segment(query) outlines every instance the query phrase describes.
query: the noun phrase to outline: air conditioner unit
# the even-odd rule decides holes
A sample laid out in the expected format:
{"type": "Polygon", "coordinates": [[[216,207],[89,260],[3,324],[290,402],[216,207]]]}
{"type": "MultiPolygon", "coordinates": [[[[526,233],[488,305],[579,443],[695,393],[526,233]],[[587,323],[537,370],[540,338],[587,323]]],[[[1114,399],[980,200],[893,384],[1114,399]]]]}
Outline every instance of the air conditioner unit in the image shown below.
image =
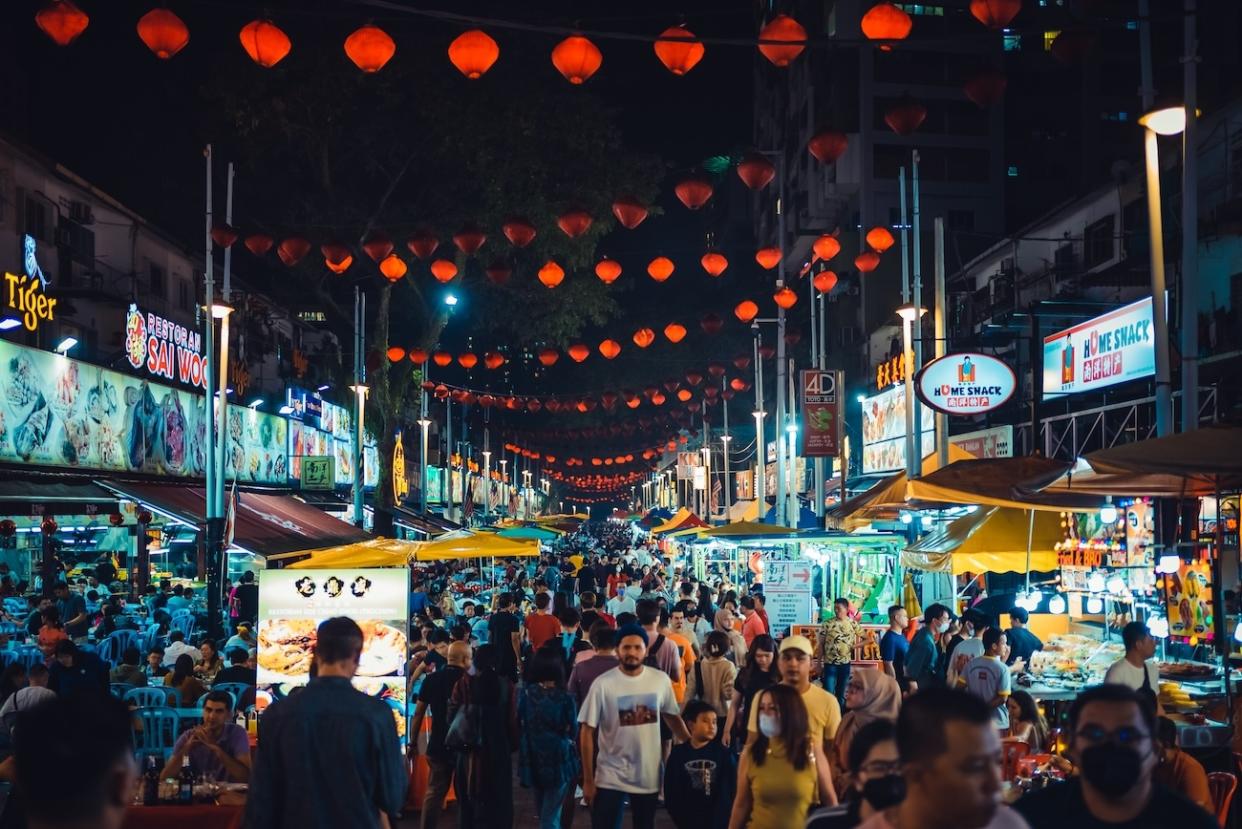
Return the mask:
{"type": "Polygon", "coordinates": [[[68,213],[71,220],[80,224],[87,225],[94,223],[94,218],[91,206],[89,203],[77,201],[70,201],[68,213]]]}

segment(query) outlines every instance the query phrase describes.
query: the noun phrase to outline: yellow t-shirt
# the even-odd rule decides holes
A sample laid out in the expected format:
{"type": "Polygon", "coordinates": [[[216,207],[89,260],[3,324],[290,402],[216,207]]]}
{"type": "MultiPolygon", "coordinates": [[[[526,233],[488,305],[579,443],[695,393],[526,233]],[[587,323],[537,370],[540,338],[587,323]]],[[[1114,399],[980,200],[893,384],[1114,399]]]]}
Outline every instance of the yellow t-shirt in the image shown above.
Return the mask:
{"type": "Polygon", "coordinates": [[[749,759],[746,777],[752,796],[752,807],[747,826],[762,829],[773,827],[803,827],[818,784],[815,764],[809,760],[803,769],[797,771],[787,757],[781,739],[775,738],[769,741],[769,751],[762,766],[749,759]]]}
{"type": "MultiPolygon", "coordinates": [[[[822,748],[825,738],[834,739],[841,721],[840,706],[835,696],[827,692],[815,684],[810,684],[806,692],[801,695],[807,708],[810,738],[815,746],[822,748]]],[[[758,733],[757,719],[759,706],[759,695],[756,696],[750,707],[748,731],[758,733]]]]}
{"type": "Polygon", "coordinates": [[[578,571],[581,569],[584,563],[584,558],[580,555],[575,554],[569,556],[568,560],[573,567],[573,575],[576,576],[578,571]]]}

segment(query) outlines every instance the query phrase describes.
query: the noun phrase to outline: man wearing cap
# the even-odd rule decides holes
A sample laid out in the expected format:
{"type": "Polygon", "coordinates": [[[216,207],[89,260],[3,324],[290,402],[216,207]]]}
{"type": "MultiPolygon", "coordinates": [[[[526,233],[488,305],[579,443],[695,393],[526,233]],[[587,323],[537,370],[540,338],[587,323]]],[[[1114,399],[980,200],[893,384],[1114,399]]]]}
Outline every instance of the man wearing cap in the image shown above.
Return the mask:
{"type": "MultiPolygon", "coordinates": [[[[778,664],[781,676],[781,684],[791,687],[799,692],[807,709],[810,740],[823,752],[820,756],[832,756],[830,742],[834,739],[841,720],[840,706],[835,696],[810,682],[810,669],[813,652],[813,645],[808,638],[800,635],[793,635],[784,638],[780,644],[778,664]]],[[[750,713],[747,744],[753,743],[758,737],[759,731],[757,721],[758,705],[752,705],[750,713]]],[[[834,791],[820,791],[822,802],[836,803],[836,795],[834,791]]]]}
{"type": "Polygon", "coordinates": [[[664,722],[679,743],[689,739],[688,731],[680,716],[671,681],[665,672],[644,665],[648,644],[648,632],[638,625],[628,623],[617,631],[619,665],[603,674],[592,683],[579,712],[581,754],[583,766],[583,796],[592,811],[592,825],[596,827],[619,827],[625,799],[630,801],[633,829],[653,829],[660,785],[661,745],[660,722],[664,722]]]}

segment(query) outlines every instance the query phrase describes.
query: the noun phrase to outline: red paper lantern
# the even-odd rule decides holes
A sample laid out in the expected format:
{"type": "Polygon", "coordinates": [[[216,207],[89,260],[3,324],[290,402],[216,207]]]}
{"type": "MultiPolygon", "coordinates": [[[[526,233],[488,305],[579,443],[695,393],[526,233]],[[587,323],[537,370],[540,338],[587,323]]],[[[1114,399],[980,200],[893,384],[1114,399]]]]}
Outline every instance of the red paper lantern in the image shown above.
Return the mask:
{"type": "Polygon", "coordinates": [[[814,288],[822,293],[830,293],[838,282],[838,276],[832,271],[827,271],[823,271],[815,276],[812,281],[814,288]]]}
{"type": "Polygon", "coordinates": [[[478,356],[471,352],[465,352],[458,356],[457,360],[460,365],[468,370],[474,368],[478,362],[478,356]]]}
{"type": "Polygon", "coordinates": [[[776,67],[786,67],[802,53],[806,46],[807,32],[795,19],[783,14],[779,14],[760,30],[758,50],[776,67]]]}
{"type": "Polygon", "coordinates": [[[855,266],[861,273],[869,273],[875,270],[878,266],[880,262],[880,256],[876,253],[872,251],[865,251],[857,256],[854,261],[855,266]]]}
{"type": "Polygon", "coordinates": [[[905,94],[887,110],[884,116],[885,123],[898,135],[907,136],[912,134],[920,127],[927,115],[926,106],[905,94]]]}
{"type": "Polygon", "coordinates": [[[707,368],[709,374],[713,377],[718,378],[723,377],[726,372],[726,368],[723,364],[712,362],[714,363],[709,364],[707,368]]]}
{"type": "Polygon", "coordinates": [[[503,233],[514,246],[520,248],[526,248],[536,236],[536,228],[530,221],[522,217],[515,217],[507,220],[502,226],[503,233]]]}
{"type": "Polygon", "coordinates": [[[728,268],[728,261],[726,257],[718,252],[710,251],[701,257],[701,265],[708,274],[713,277],[718,277],[728,268]]]}
{"type": "Polygon", "coordinates": [[[244,244],[251,253],[256,256],[263,256],[272,248],[274,241],[270,235],[262,233],[256,233],[249,236],[244,240],[244,244]]]}
{"type": "Polygon", "coordinates": [[[225,223],[214,223],[210,234],[215,244],[223,248],[230,248],[236,241],[239,235],[237,229],[225,223]]]}
{"type": "MultiPolygon", "coordinates": [[[[433,393],[437,399],[445,399],[449,397],[449,389],[443,384],[439,384],[435,386],[433,393]]],[[[447,363],[443,364],[447,366],[447,363]]]]}
{"type": "Polygon", "coordinates": [[[791,329],[784,337],[787,347],[795,347],[801,340],[802,335],[800,331],[796,329],[791,329]]]}
{"type": "Polygon", "coordinates": [[[392,240],[384,233],[380,231],[374,231],[362,242],[362,247],[369,257],[377,263],[383,260],[391,254],[394,248],[392,240]]]}
{"type": "Polygon", "coordinates": [[[405,349],[397,346],[392,346],[387,349],[387,356],[390,362],[396,363],[404,360],[406,356],[406,352],[405,349]]]}
{"type": "Polygon", "coordinates": [[[776,292],[773,296],[774,300],[779,307],[785,310],[791,309],[798,302],[798,294],[788,287],[783,287],[776,292]]]}
{"type": "Polygon", "coordinates": [[[972,15],[984,25],[991,29],[1001,29],[1007,27],[1013,19],[1021,10],[1021,0],[971,0],[969,8],[972,15]]]}
{"type": "Polygon", "coordinates": [[[664,282],[671,276],[675,269],[674,263],[666,257],[661,256],[654,259],[648,264],[647,270],[651,278],[658,282],[664,282]]]}
{"type": "Polygon", "coordinates": [[[446,367],[451,364],[453,359],[450,353],[442,351],[436,351],[432,356],[433,361],[437,366],[446,367]]]}
{"type": "Polygon", "coordinates": [[[160,59],[169,59],[177,54],[189,43],[189,29],[178,16],[166,8],[157,8],[150,11],[139,20],[137,26],[138,35],[147,47],[160,59]]]}
{"type": "Polygon", "coordinates": [[[567,351],[570,357],[577,363],[581,363],[589,357],[590,353],[590,349],[585,344],[572,344],[567,351]]]}
{"type": "Polygon", "coordinates": [[[486,241],[486,234],[475,225],[469,224],[453,236],[454,243],[465,255],[472,255],[478,251],[486,241]]]}
{"type": "Polygon", "coordinates": [[[825,130],[818,133],[808,141],[808,151],[818,160],[823,163],[834,163],[842,156],[848,147],[848,138],[844,133],[833,130],[825,130]]]}
{"type": "Polygon", "coordinates": [[[755,257],[757,263],[766,270],[770,270],[778,266],[781,260],[781,250],[777,247],[766,247],[758,250],[755,257]]]}
{"type": "Polygon", "coordinates": [[[124,523],[124,516],[120,513],[115,512],[110,514],[109,515],[109,522],[111,526],[116,527],[122,526],[124,523]]]}
{"type": "Polygon", "coordinates": [[[700,209],[709,200],[713,193],[713,187],[709,180],[701,176],[694,175],[682,179],[674,188],[676,196],[686,207],[692,210],[700,209]]]}
{"type": "Polygon", "coordinates": [[[735,367],[739,370],[745,370],[751,363],[751,356],[745,353],[741,353],[734,357],[732,361],[735,367]]]}
{"type": "Polygon", "coordinates": [[[501,260],[496,260],[487,266],[485,272],[489,280],[497,286],[504,285],[510,278],[512,271],[508,264],[501,260]]]}
{"type": "Polygon", "coordinates": [[[633,334],[632,339],[637,346],[644,349],[653,344],[656,338],[655,332],[649,328],[641,328],[633,334]]]}
{"type": "Polygon", "coordinates": [[[759,308],[757,304],[750,300],[744,300],[737,305],[734,309],[735,316],[743,323],[749,323],[756,317],[759,312],[759,308]]]}
{"type": "Polygon", "coordinates": [[[279,258],[287,266],[292,267],[298,264],[310,250],[312,244],[303,237],[289,237],[281,242],[277,249],[279,258]]]}
{"type": "Polygon", "coordinates": [[[723,321],[716,313],[710,312],[700,317],[700,325],[703,331],[711,336],[717,334],[723,329],[723,321]]]}
{"type": "Polygon", "coordinates": [[[382,275],[391,282],[395,283],[407,274],[407,265],[400,257],[390,253],[387,257],[380,262],[379,269],[382,275]]]}
{"type": "Polygon", "coordinates": [[[627,392],[625,395],[625,402],[627,407],[631,409],[637,409],[641,404],[641,398],[631,392],[627,392]]]}
{"type": "Polygon", "coordinates": [[[687,329],[679,323],[670,323],[664,328],[663,332],[666,338],[671,342],[675,344],[680,343],[685,337],[687,333],[687,329]]]}
{"type": "Polygon", "coordinates": [[[647,217],[649,213],[648,208],[632,196],[624,195],[617,198],[612,205],[612,210],[618,221],[625,227],[632,230],[642,223],[647,217]]]}
{"type": "Polygon", "coordinates": [[[738,175],[748,188],[755,191],[763,189],[774,179],[776,168],[766,157],[758,154],[748,154],[737,166],[738,175]]]}
{"type": "Polygon", "coordinates": [[[366,25],[354,31],[345,41],[344,48],[347,55],[354,64],[365,73],[376,73],[395,55],[396,45],[392,38],[380,28],[373,25],[366,25]]]}
{"type": "Polygon", "coordinates": [[[837,237],[826,234],[822,235],[810,246],[815,255],[826,262],[827,261],[841,252],[841,243],[837,241],[837,237]]]}
{"type": "Polygon", "coordinates": [[[272,68],[287,56],[291,50],[291,41],[284,31],[269,20],[260,18],[250,22],[240,30],[239,37],[241,44],[252,61],[264,68],[272,68]]]}
{"type": "Polygon", "coordinates": [[[759,347],[759,353],[762,359],[771,359],[776,356],[777,351],[776,346],[769,344],[764,344],[759,347]]]}
{"type": "Polygon", "coordinates": [[[894,245],[895,239],[887,227],[877,226],[870,229],[865,236],[865,240],[870,247],[878,253],[882,254],[894,245]]]}
{"type": "Polygon", "coordinates": [[[453,40],[448,47],[448,55],[451,63],[464,75],[470,79],[478,79],[490,69],[499,57],[499,47],[495,40],[482,30],[474,29],[463,33],[453,40]]]}
{"type": "Polygon", "coordinates": [[[599,350],[602,356],[610,360],[614,359],[620,354],[621,348],[620,344],[611,339],[605,339],[599,345],[599,350]]]}
{"type": "MultiPolygon", "coordinates": [[[[527,404],[527,409],[532,413],[537,413],[544,407],[537,398],[531,398],[527,404]]],[[[546,456],[549,463],[554,462],[555,458],[552,456],[546,456]]],[[[492,475],[496,475],[494,471],[492,475]]]]}
{"type": "Polygon", "coordinates": [[[537,357],[542,366],[550,367],[558,361],[559,357],[559,352],[555,349],[549,347],[538,350],[537,357]]]}
{"type": "Polygon", "coordinates": [[[619,397],[618,393],[611,391],[607,391],[601,394],[600,399],[602,404],[606,410],[611,411],[614,409],[619,397]]]}
{"type": "Polygon", "coordinates": [[[604,258],[595,265],[595,273],[599,279],[606,284],[610,284],[616,280],[622,274],[622,267],[614,260],[604,258]]]}
{"type": "Polygon", "coordinates": [[[438,239],[435,234],[427,230],[418,230],[407,239],[407,248],[419,258],[424,260],[430,258],[434,253],[439,243],[438,239]]]}
{"type": "Polygon", "coordinates": [[[497,352],[487,352],[484,356],[484,364],[487,369],[492,370],[497,369],[505,364],[506,360],[504,356],[497,352]]]}
{"type": "Polygon", "coordinates": [[[693,395],[688,389],[682,389],[677,392],[678,399],[682,402],[687,402],[692,399],[693,395]]]}
{"type": "Polygon", "coordinates": [[[577,238],[585,234],[592,224],[593,220],[590,214],[583,210],[570,210],[560,215],[557,220],[558,227],[570,238],[577,238]]]}
{"type": "Polygon", "coordinates": [[[966,96],[980,108],[987,108],[996,103],[1003,97],[1007,84],[1007,78],[1004,73],[994,68],[985,68],[975,73],[964,83],[963,90],[966,96]]]}
{"type": "Polygon", "coordinates": [[[82,34],[89,25],[89,17],[69,0],[53,0],[46,3],[35,15],[36,25],[59,46],[68,46],[82,34]]]}
{"type": "Polygon", "coordinates": [[[553,260],[549,260],[538,270],[538,279],[544,286],[550,289],[557,287],[564,280],[565,274],[563,268],[553,260]]]}
{"type": "Polygon", "coordinates": [[[458,271],[457,267],[453,261],[442,259],[438,259],[433,261],[430,267],[431,272],[434,278],[442,283],[446,283],[450,281],[457,275],[458,271]]]}
{"type": "Polygon", "coordinates": [[[553,65],[571,84],[580,85],[596,73],[602,64],[602,52],[588,39],[578,35],[573,35],[561,41],[552,51],[551,58],[553,65]]]}
{"type": "Polygon", "coordinates": [[[58,529],[58,522],[51,516],[44,518],[40,525],[41,532],[45,535],[51,535],[56,533],[58,529]]]}
{"type": "Polygon", "coordinates": [[[429,356],[426,350],[419,348],[409,350],[408,357],[411,362],[420,365],[427,362],[429,356]]]}
{"type": "Polygon", "coordinates": [[[683,25],[668,28],[661,33],[660,38],[654,44],[654,50],[657,57],[673,75],[684,75],[700,62],[705,53],[705,46],[683,25]]]}
{"type": "MultiPolygon", "coordinates": [[[[860,23],[863,34],[868,40],[890,41],[906,39],[912,30],[912,20],[906,12],[889,2],[879,2],[863,15],[860,23]]],[[[878,47],[885,52],[891,50],[890,43],[883,43],[878,47]]]]}

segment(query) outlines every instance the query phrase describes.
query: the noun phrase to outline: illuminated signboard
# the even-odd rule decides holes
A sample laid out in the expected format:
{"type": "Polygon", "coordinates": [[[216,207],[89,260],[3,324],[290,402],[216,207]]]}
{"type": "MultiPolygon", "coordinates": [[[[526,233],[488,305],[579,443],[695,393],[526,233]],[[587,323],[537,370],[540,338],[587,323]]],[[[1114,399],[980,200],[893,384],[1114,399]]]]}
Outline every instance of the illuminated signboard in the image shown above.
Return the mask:
{"type": "MultiPolygon", "coordinates": [[[[863,474],[870,474],[904,469],[906,464],[905,436],[906,432],[906,402],[905,389],[902,385],[893,387],[876,395],[865,398],[862,404],[863,424],[863,474]]],[[[933,450],[934,444],[934,413],[929,407],[920,407],[920,414],[922,438],[921,443],[925,454],[933,450]]]]}
{"type": "Polygon", "coordinates": [[[1044,338],[1042,397],[1047,399],[1075,393],[1091,391],[1143,377],[1153,376],[1155,372],[1155,357],[1153,333],[1153,302],[1148,297],[1044,338]]]}
{"type": "Polygon", "coordinates": [[[905,376],[906,358],[909,354],[892,357],[876,365],[876,384],[877,388],[883,389],[891,385],[904,382],[905,376]]]}
{"type": "Polygon", "coordinates": [[[993,356],[976,353],[956,353],[939,358],[925,365],[916,376],[915,385],[919,398],[930,407],[949,415],[977,415],[998,408],[1010,399],[1017,387],[1016,375],[1008,365],[993,356]]]}
{"type": "Polygon", "coordinates": [[[154,376],[205,389],[208,362],[202,353],[201,335],[196,331],[152,313],[143,313],[136,304],[131,304],[127,313],[125,346],[128,362],[135,370],[144,370],[154,376]]]}
{"type": "Polygon", "coordinates": [[[57,300],[46,296],[46,291],[50,283],[37,262],[35,239],[29,235],[24,235],[24,262],[25,274],[5,273],[8,307],[19,314],[23,325],[29,332],[34,332],[42,322],[53,320],[57,300]]]}
{"type": "Polygon", "coordinates": [[[321,396],[318,392],[312,392],[296,387],[286,387],[286,405],[289,409],[288,416],[292,419],[302,421],[316,427],[320,425],[323,403],[321,396]]]}

